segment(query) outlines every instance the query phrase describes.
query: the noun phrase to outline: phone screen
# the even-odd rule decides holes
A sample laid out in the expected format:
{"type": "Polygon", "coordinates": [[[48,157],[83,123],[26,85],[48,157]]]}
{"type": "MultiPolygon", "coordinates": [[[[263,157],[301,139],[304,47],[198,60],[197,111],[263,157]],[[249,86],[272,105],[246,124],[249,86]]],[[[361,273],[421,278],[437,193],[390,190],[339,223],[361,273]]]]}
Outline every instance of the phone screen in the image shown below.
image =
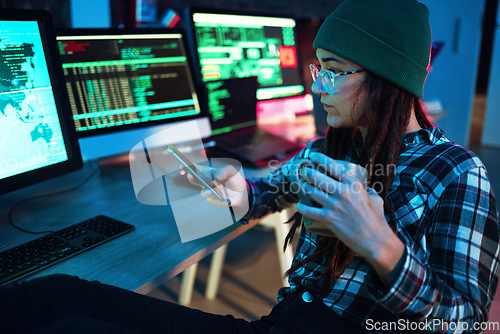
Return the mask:
{"type": "Polygon", "coordinates": [[[192,162],[184,155],[173,145],[169,145],[166,150],[173,155],[187,170],[189,172],[199,181],[207,188],[211,190],[218,199],[227,202],[222,197],[213,187],[213,181],[209,178],[195,166],[193,162],[192,162]]]}

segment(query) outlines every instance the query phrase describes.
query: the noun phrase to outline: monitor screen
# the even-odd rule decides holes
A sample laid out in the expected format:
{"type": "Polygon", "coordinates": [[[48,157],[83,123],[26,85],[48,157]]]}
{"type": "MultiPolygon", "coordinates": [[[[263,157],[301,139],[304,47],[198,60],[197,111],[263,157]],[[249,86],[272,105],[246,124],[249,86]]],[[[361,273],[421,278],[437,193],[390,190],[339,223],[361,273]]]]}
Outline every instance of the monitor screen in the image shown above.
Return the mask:
{"type": "Polygon", "coordinates": [[[248,15],[204,9],[190,8],[188,17],[191,21],[189,25],[193,35],[201,74],[201,82],[207,82],[235,78],[254,76],[258,78],[257,100],[265,100],[305,95],[301,66],[298,55],[298,45],[296,35],[296,21],[292,18],[257,15],[248,15]]]}
{"type": "Polygon", "coordinates": [[[49,13],[44,11],[12,10],[1,10],[0,15],[0,194],[34,184],[80,168],[82,164],[80,152],[69,108],[69,104],[51,18],[49,13]]]}
{"type": "Polygon", "coordinates": [[[256,77],[248,77],[244,78],[237,78],[206,82],[209,100],[208,103],[209,107],[209,117],[213,136],[233,131],[242,128],[257,126],[256,104],[257,102],[255,94],[257,87],[257,81],[256,77]]]}
{"type": "Polygon", "coordinates": [[[61,32],[57,38],[77,133],[81,137],[139,127],[181,118],[185,119],[201,114],[181,32],[137,30],[127,31],[101,29],[91,30],[75,30],[61,32]]]}
{"type": "MultiPolygon", "coordinates": [[[[185,49],[184,34],[179,29],[139,29],[67,29],[58,31],[57,39],[74,120],[85,160],[106,157],[129,152],[136,143],[161,130],[163,126],[176,122],[196,120],[202,121],[197,94],[192,77],[192,63],[185,49]]],[[[208,136],[210,132],[208,120],[199,126],[207,127],[208,136]]]]}

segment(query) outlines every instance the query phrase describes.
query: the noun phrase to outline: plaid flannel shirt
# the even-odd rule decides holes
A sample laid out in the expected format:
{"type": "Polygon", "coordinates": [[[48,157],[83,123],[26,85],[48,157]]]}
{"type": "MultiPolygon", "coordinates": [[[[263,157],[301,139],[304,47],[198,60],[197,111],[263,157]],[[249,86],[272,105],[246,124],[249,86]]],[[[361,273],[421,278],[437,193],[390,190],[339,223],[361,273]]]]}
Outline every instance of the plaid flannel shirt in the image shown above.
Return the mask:
{"type": "MultiPolygon", "coordinates": [[[[495,294],[498,280],[497,271],[499,260],[499,221],[494,196],[483,163],[470,151],[449,141],[440,128],[430,128],[406,134],[403,139],[401,150],[389,196],[397,221],[397,234],[406,246],[406,257],[401,271],[392,286],[385,288],[378,279],[370,264],[356,255],[326,295],[319,296],[328,307],[343,317],[373,332],[379,329],[392,329],[397,328],[396,332],[416,326],[430,332],[451,332],[455,329],[471,331],[478,323],[487,321],[488,311],[495,294]]],[[[307,158],[311,152],[318,151],[324,138],[310,143],[288,163],[273,172],[266,178],[248,180],[252,205],[247,217],[257,218],[269,213],[281,210],[297,202],[298,198],[290,189],[290,183],[287,177],[291,163],[294,159],[307,158]]],[[[277,299],[295,291],[306,289],[314,294],[320,285],[320,279],[325,267],[324,259],[310,262],[289,276],[290,287],[280,289],[277,299]]],[[[319,236],[302,229],[295,252],[294,264],[313,253],[319,236]]],[[[355,163],[359,149],[352,149],[344,159],[355,163]]]]}

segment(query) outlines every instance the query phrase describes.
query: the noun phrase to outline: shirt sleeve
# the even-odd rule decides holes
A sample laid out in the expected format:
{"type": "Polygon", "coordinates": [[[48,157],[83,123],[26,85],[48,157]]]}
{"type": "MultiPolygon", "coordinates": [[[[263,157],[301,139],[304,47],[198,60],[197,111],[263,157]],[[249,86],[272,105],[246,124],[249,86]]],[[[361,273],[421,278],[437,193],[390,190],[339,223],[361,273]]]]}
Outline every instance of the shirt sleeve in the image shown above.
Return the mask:
{"type": "Polygon", "coordinates": [[[461,174],[445,188],[434,210],[433,221],[429,230],[426,234],[429,259],[423,260],[416,256],[409,245],[406,245],[406,256],[403,268],[399,276],[390,288],[384,289],[376,278],[370,279],[368,283],[369,293],[384,307],[403,318],[432,323],[436,325],[432,332],[452,333],[454,328],[469,329],[465,332],[479,332],[476,327],[488,320],[488,311],[496,291],[498,280],[497,272],[499,261],[499,219],[493,192],[484,167],[477,167],[461,174]]]}
{"type": "Polygon", "coordinates": [[[308,158],[310,153],[319,151],[324,139],[320,139],[311,142],[288,162],[272,172],[266,178],[251,178],[246,181],[249,189],[249,199],[250,209],[243,219],[257,219],[274,212],[280,211],[298,202],[298,196],[291,188],[291,183],[289,179],[290,168],[295,160],[300,159],[308,158]]]}

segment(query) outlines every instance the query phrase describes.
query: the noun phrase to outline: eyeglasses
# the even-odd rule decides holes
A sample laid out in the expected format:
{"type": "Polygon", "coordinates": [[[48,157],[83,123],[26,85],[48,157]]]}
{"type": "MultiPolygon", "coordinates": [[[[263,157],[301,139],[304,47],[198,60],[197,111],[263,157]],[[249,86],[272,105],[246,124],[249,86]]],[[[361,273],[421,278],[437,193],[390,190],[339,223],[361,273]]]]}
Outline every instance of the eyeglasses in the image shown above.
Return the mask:
{"type": "Polygon", "coordinates": [[[310,64],[310,71],[314,82],[320,76],[321,83],[327,93],[331,95],[335,94],[335,88],[334,81],[335,77],[353,74],[365,71],[362,69],[354,70],[345,72],[335,73],[326,69],[321,69],[321,66],[318,64],[310,64]]]}

